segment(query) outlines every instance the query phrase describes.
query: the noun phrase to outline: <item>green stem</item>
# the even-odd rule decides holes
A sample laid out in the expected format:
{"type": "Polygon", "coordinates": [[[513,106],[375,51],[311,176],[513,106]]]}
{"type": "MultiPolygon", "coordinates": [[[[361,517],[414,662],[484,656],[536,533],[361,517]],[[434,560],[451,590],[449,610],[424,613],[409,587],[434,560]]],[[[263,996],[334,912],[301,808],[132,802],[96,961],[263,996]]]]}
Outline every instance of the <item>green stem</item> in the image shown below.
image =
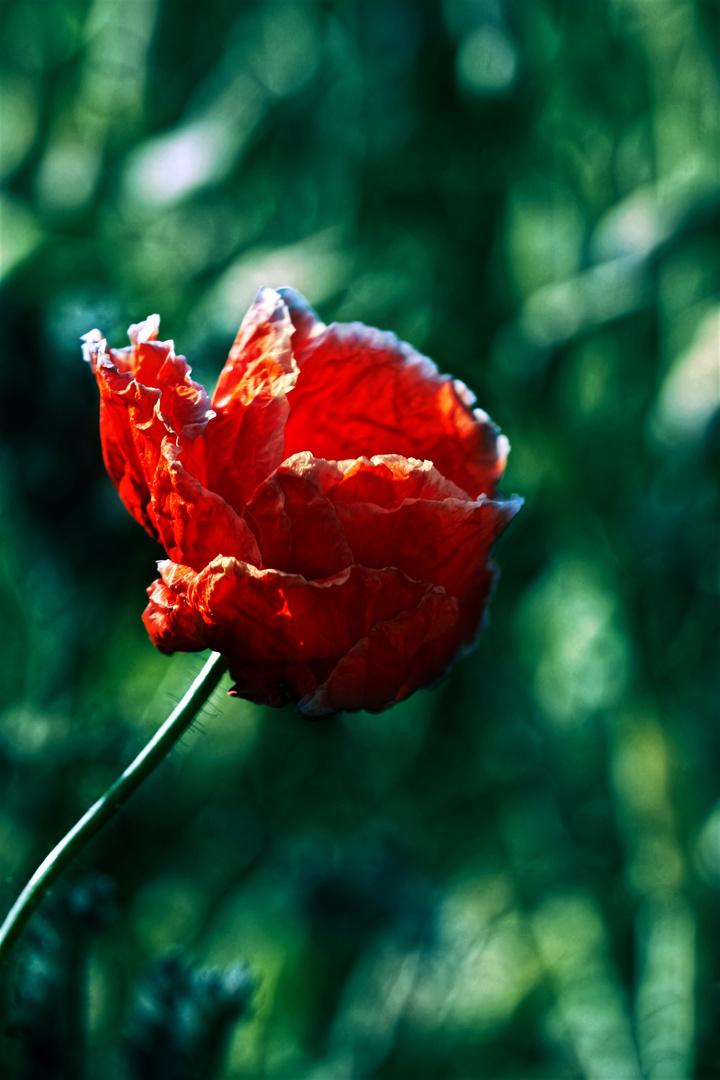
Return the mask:
{"type": "Polygon", "coordinates": [[[218,684],[228,665],[220,653],[212,653],[199,675],[165,722],[134,760],[121,775],[53,849],[34,873],[10,911],[0,929],[0,966],[4,962],[32,913],[49,889],[72,859],[122,806],[143,781],[151,774],[186,730],[218,684]]]}

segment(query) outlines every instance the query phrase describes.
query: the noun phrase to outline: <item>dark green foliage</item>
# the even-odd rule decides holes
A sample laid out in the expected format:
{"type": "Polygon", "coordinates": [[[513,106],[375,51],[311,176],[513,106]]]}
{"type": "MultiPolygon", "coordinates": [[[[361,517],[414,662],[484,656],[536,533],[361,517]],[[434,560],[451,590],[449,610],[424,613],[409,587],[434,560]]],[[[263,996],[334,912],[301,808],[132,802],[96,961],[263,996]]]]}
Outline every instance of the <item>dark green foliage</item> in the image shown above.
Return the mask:
{"type": "Polygon", "coordinates": [[[86,988],[88,953],[92,937],[111,920],[114,888],[111,879],[93,875],[62,895],[54,904],[47,904],[43,914],[35,918],[19,951],[18,969],[13,980],[14,1002],[7,1031],[20,1042],[18,1080],[82,1080],[86,1036],[86,988]]]}
{"type": "MultiPolygon", "coordinates": [[[[11,1047],[6,1064],[19,1080],[84,1080],[87,1076],[87,982],[92,940],[97,933],[106,929],[113,919],[114,882],[108,878],[94,874],[46,904],[42,915],[36,916],[20,948],[16,971],[9,968],[5,978],[14,1000],[2,1027],[11,1047]]],[[[236,965],[225,971],[196,968],[176,953],[157,960],[142,980],[132,1009],[121,1056],[126,1080],[215,1080],[222,1069],[232,1029],[248,1011],[255,986],[245,965],[236,965]]]]}
{"type": "Polygon", "coordinates": [[[239,965],[224,972],[194,969],[178,955],[171,955],[156,962],[144,982],[136,1004],[125,1052],[130,1080],[213,1080],[221,1068],[232,1027],[246,1013],[254,987],[246,968],[239,965]]]}

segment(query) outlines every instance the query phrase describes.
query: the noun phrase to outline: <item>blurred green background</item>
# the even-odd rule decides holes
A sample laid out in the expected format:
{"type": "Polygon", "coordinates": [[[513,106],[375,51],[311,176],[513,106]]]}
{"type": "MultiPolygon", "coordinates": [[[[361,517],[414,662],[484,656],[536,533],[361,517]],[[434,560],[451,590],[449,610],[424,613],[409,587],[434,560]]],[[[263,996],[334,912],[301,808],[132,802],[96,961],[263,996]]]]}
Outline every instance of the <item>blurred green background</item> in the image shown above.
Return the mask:
{"type": "Polygon", "coordinates": [[[211,387],[258,286],[294,285],[329,319],[358,319],[396,332],[470,385],[513,444],[504,487],[527,501],[497,548],[503,572],[487,634],[440,687],[379,716],[357,714],[314,723],[216,695],[196,729],[69,875],[97,869],[117,879],[119,917],[99,939],[90,964],[91,1077],[120,1076],[115,1050],[138,978],[151,960],[178,946],[200,962],[224,967],[245,956],[261,981],[253,1018],[236,1028],[225,1076],[297,1080],[563,1078],[675,1080],[720,1077],[720,635],[720,4],[715,0],[172,0],[5,0],[0,7],[2,324],[0,434],[0,898],[5,909],[41,858],[145,741],[199,668],[201,658],[156,654],[139,620],[160,551],[123,509],[100,461],[95,381],[80,359],[78,336],[98,325],[118,347],[128,325],[155,311],[200,380],[211,387]]]}

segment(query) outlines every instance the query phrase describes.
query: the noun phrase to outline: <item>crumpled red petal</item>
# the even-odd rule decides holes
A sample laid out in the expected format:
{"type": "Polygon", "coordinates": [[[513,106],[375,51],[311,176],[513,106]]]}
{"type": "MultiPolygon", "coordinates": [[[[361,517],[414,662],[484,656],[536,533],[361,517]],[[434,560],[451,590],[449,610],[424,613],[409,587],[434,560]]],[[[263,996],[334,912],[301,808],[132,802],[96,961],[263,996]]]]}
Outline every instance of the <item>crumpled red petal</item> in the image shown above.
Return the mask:
{"type": "Polygon", "coordinates": [[[474,397],[463,383],[440,374],[432,361],[392,335],[358,323],[333,324],[295,349],[301,374],[290,397],[290,413],[285,428],[285,458],[304,450],[329,461],[386,454],[432,460],[439,472],[474,498],[482,493],[493,495],[504,468],[508,445],[482,410],[473,411],[474,397]]]}
{"type": "Polygon", "coordinates": [[[143,620],[151,640],[162,653],[171,654],[177,651],[202,651],[208,647],[204,637],[203,618],[186,598],[187,576],[193,572],[187,568],[170,563],[174,570],[172,578],[167,572],[166,579],[157,579],[147,590],[150,601],[143,614],[143,620]]]}
{"type": "Polygon", "coordinates": [[[327,489],[328,497],[333,503],[356,563],[371,567],[394,565],[415,577],[425,578],[443,586],[450,595],[464,597],[475,575],[489,557],[491,546],[507,523],[520,508],[520,500],[491,500],[483,495],[472,501],[462,494],[448,495],[448,483],[430,463],[394,458],[389,463],[377,456],[369,462],[338,463],[339,468],[348,467],[350,492],[346,488],[345,479],[327,489]],[[384,505],[379,501],[385,493],[375,488],[373,501],[353,501],[358,486],[353,482],[361,475],[366,485],[375,469],[386,481],[388,465],[394,469],[393,495],[384,505]],[[415,496],[404,493],[414,489],[422,494],[415,496]]]}
{"type": "Polygon", "coordinates": [[[333,502],[324,493],[320,474],[322,468],[334,476],[338,469],[329,463],[318,461],[308,454],[299,454],[283,463],[271,476],[258,487],[246,508],[244,517],[255,534],[261,551],[263,564],[290,573],[300,574],[310,580],[327,578],[343,570],[355,561],[333,502]]]}
{"type": "Polygon", "coordinates": [[[240,513],[257,486],[282,462],[284,455],[284,427],[289,411],[287,395],[296,384],[298,370],[291,344],[294,328],[287,305],[274,290],[263,289],[245,317],[218,382],[212,401],[216,416],[206,435],[209,487],[220,495],[240,513]]]}
{"type": "Polygon", "coordinates": [[[184,466],[200,477],[204,476],[204,446],[196,441],[213,415],[205,389],[190,379],[191,369],[183,357],[175,355],[172,341],[156,342],[158,318],[152,315],[147,321],[130,327],[131,347],[120,350],[108,350],[106,341],[97,329],[84,336],[83,353],[96,377],[101,397],[100,434],[106,467],[126,507],[155,539],[159,539],[159,532],[149,510],[152,489],[164,439],[170,434],[185,451],[184,466]]]}
{"type": "MultiPolygon", "coordinates": [[[[313,683],[316,690],[344,656],[371,634],[377,623],[392,622],[425,605],[419,616],[424,633],[416,633],[418,649],[431,634],[436,635],[450,630],[458,616],[457,601],[429,581],[413,581],[396,568],[370,569],[354,565],[324,582],[310,582],[299,575],[259,569],[234,559],[218,558],[198,574],[168,561],[159,563],[163,581],[152,586],[144,619],[152,640],[165,652],[176,626],[183,635],[183,646],[197,648],[199,640],[228,657],[231,674],[242,689],[242,695],[271,705],[297,697],[297,685],[313,683]]],[[[373,688],[358,686],[353,699],[366,703],[347,707],[376,707],[373,688]]],[[[313,716],[321,706],[317,703],[310,710],[313,716]]],[[[411,662],[406,648],[405,666],[411,662]]]]}
{"type": "Polygon", "coordinates": [[[316,579],[327,577],[354,562],[375,569],[393,564],[412,577],[440,583],[451,595],[462,597],[490,552],[491,545],[520,506],[520,500],[470,500],[461,489],[441,476],[431,463],[405,459],[397,455],[328,463],[303,452],[286,460],[256,491],[244,514],[258,540],[264,565],[316,579]]]}
{"type": "MultiPolygon", "coordinates": [[[[398,506],[406,499],[439,499],[452,498],[467,500],[467,493],[438,472],[431,461],[425,461],[394,455],[375,455],[370,459],[363,457],[351,460],[338,462],[334,477],[337,484],[333,491],[333,500],[347,503],[360,502],[373,503],[386,509],[392,509],[398,506]]],[[[326,480],[324,485],[326,490],[332,485],[326,480]]],[[[329,477],[325,469],[322,476],[329,477]]]]}
{"type": "Polygon", "coordinates": [[[219,555],[233,557],[260,567],[263,563],[255,537],[245,521],[218,495],[208,490],[185,470],[182,459],[182,450],[167,437],[162,444],[162,453],[155,475],[150,512],[153,520],[156,524],[161,541],[171,560],[199,571],[219,555]]]}
{"type": "Polygon", "coordinates": [[[427,592],[414,609],[400,613],[395,619],[376,621],[366,636],[358,641],[338,662],[323,683],[299,696],[298,710],[309,718],[317,718],[342,710],[357,710],[380,711],[404,699],[417,689],[435,681],[446,672],[448,649],[455,651],[446,638],[456,621],[453,599],[436,589],[427,592]]]}

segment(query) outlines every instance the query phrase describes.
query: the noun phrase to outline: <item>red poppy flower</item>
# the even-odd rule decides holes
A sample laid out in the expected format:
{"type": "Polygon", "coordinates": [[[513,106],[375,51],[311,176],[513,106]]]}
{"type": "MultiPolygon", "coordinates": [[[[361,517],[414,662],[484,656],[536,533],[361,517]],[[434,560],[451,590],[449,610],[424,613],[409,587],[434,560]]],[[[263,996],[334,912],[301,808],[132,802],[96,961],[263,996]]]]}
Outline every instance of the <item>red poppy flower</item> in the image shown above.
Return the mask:
{"type": "Polygon", "coordinates": [[[169,342],[157,342],[158,316],[129,328],[130,348],[109,350],[99,330],[85,336],[84,352],[97,378],[101,397],[100,427],[105,464],[127,509],[165,549],[170,559],[158,563],[161,576],[151,587],[144,622],[155,645],[164,652],[212,649],[226,655],[237,694],[263,704],[281,705],[291,698],[308,717],[346,709],[382,709],[435,682],[473,644],[482,625],[497,571],[489,558],[492,543],[522,502],[504,499],[497,489],[509,446],[462,383],[439,374],[434,364],[392,335],[358,324],[325,326],[294,289],[263,289],[244,320],[212,398],[190,378],[190,368],[169,342]]]}

